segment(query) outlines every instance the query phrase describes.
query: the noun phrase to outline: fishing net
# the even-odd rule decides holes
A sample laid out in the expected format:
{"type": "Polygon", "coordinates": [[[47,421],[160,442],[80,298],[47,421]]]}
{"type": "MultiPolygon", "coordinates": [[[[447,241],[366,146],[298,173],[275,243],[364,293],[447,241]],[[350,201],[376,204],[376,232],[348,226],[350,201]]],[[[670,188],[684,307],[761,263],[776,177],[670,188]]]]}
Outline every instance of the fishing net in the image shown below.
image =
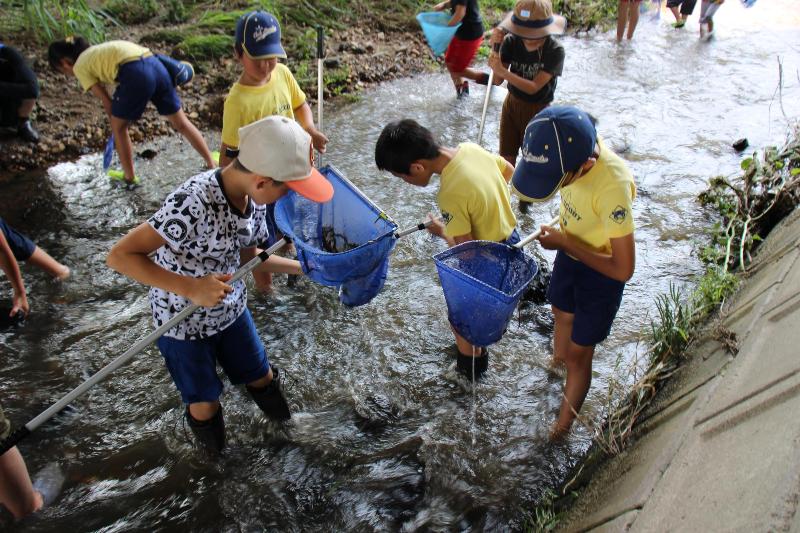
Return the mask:
{"type": "Polygon", "coordinates": [[[489,241],[470,241],[453,247],[432,257],[436,265],[448,308],[448,318],[455,330],[470,343],[477,346],[487,346],[501,339],[524,290],[537,274],[538,266],[535,260],[516,247],[489,241]]]}
{"type": "Polygon", "coordinates": [[[333,184],[334,195],[331,201],[321,204],[314,203],[291,191],[275,204],[275,220],[281,232],[293,241],[302,270],[312,280],[323,285],[339,287],[339,300],[348,307],[362,305],[373,299],[382,289],[388,273],[389,256],[395,245],[397,225],[390,219],[334,167],[327,166],[319,171],[333,184]]]}
{"type": "Polygon", "coordinates": [[[449,14],[442,12],[425,12],[419,13],[416,17],[422,29],[428,44],[435,56],[440,56],[444,54],[461,23],[448,27],[448,23],[451,18],[449,14]]]}

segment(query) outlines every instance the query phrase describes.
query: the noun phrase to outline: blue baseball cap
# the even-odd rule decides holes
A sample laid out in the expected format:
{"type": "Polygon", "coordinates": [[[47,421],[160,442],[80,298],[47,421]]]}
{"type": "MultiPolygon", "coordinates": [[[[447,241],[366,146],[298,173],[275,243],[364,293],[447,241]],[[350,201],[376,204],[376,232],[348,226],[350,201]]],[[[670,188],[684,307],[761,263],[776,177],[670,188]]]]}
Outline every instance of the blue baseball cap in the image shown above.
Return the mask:
{"type": "Polygon", "coordinates": [[[286,54],[281,44],[281,32],[279,23],[273,15],[263,10],[258,10],[243,15],[237,22],[235,37],[235,43],[241,46],[244,52],[253,59],[259,59],[275,57],[287,58],[286,54]]]}
{"type": "Polygon", "coordinates": [[[597,138],[596,130],[587,112],[572,106],[552,106],[544,109],[532,118],[526,128],[521,151],[521,158],[515,169],[512,180],[512,189],[522,199],[528,201],[543,201],[552,197],[561,186],[568,173],[577,169],[592,156],[597,138]]]}

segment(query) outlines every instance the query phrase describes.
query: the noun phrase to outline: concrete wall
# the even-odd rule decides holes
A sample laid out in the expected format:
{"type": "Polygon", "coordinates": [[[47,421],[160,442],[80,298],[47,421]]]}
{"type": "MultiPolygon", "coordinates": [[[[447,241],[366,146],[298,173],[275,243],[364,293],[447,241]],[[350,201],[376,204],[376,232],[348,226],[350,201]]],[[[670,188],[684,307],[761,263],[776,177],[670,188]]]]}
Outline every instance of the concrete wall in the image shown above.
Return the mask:
{"type": "Polygon", "coordinates": [[[626,451],[603,464],[560,525],[560,531],[800,531],[800,415],[800,215],[797,209],[767,237],[738,293],[723,307],[721,324],[736,335],[740,349],[735,356],[714,338],[714,325],[709,326],[707,335],[691,347],[687,362],[654,400],[636,430],[634,441],[626,451]]]}

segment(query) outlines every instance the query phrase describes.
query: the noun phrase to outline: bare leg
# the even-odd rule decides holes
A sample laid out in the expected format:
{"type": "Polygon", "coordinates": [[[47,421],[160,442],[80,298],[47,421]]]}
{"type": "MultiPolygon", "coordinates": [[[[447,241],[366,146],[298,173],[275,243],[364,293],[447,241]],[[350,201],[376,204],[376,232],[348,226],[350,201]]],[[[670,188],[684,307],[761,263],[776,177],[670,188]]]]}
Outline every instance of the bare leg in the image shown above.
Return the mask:
{"type": "Polygon", "coordinates": [[[18,117],[26,119],[29,117],[36,103],[36,99],[24,99],[21,104],[17,111],[18,117]]]}
{"type": "Polygon", "coordinates": [[[59,280],[63,280],[69,277],[70,273],[70,269],[66,266],[60,263],[53,258],[46,252],[39,247],[37,245],[32,255],[26,262],[42,270],[51,276],[59,280]]]}
{"type": "Polygon", "coordinates": [[[631,41],[639,19],[639,4],[636,2],[629,2],[628,19],[628,26],[627,39],[631,41]]]}
{"type": "Polygon", "coordinates": [[[131,141],[128,130],[129,125],[129,121],[124,119],[112,116],[111,119],[111,126],[115,141],[116,148],[123,171],[125,181],[133,184],[135,175],[132,157],[133,151],[132,141],[131,141]]]}
{"type": "Polygon", "coordinates": [[[571,337],[574,315],[563,311],[555,307],[551,307],[555,318],[554,333],[554,350],[553,359],[550,366],[554,368],[563,367],[566,365],[566,359],[571,337]]]}
{"type": "Polygon", "coordinates": [[[38,510],[43,506],[42,496],[34,490],[24,461],[17,448],[14,447],[0,457],[0,502],[18,519],[38,510]]]}
{"type": "Polygon", "coordinates": [[[451,325],[451,329],[455,337],[457,347],[459,352],[463,355],[473,357],[479,357],[484,354],[481,347],[471,345],[466,339],[459,335],[451,325]]]}
{"type": "Polygon", "coordinates": [[[460,73],[449,72],[449,74],[456,90],[458,91],[461,86],[463,82],[463,78],[460,75],[460,73]]]}
{"type": "Polygon", "coordinates": [[[628,7],[629,3],[624,0],[619,0],[618,7],[617,26],[616,39],[619,43],[622,39],[624,34],[628,16],[628,7]]]}
{"type": "Polygon", "coordinates": [[[271,366],[268,373],[263,377],[249,383],[248,382],[246,386],[257,389],[261,389],[268,386],[271,382],[273,378],[273,372],[271,366]]]}
{"type": "Polygon", "coordinates": [[[676,5],[676,7],[669,7],[670,10],[673,14],[677,23],[681,21],[681,15],[679,11],[679,9],[676,5]]]}
{"type": "MultiPolygon", "coordinates": [[[[583,346],[576,344],[568,338],[559,337],[558,327],[561,326],[569,330],[571,335],[571,323],[572,315],[553,308],[556,319],[556,338],[554,342],[558,356],[562,357],[567,367],[567,375],[564,392],[558,418],[551,430],[551,439],[557,439],[567,434],[574,420],[575,413],[579,412],[590,387],[591,381],[592,359],[594,351],[594,346],[583,346]],[[559,354],[558,350],[563,350],[566,344],[566,351],[559,354]],[[569,319],[568,326],[562,322],[569,319]]],[[[564,330],[559,333],[564,336],[564,330]]]]}
{"type": "Polygon", "coordinates": [[[218,400],[211,402],[204,402],[190,403],[188,406],[191,416],[198,421],[207,421],[214,417],[220,407],[220,403],[218,400]]]}
{"type": "Polygon", "coordinates": [[[181,108],[175,113],[166,117],[173,127],[186,138],[191,145],[201,156],[209,169],[216,168],[217,166],[205,141],[200,132],[186,116],[181,108]]]}
{"type": "Polygon", "coordinates": [[[256,289],[261,292],[269,292],[272,288],[272,283],[273,277],[271,272],[255,270],[253,272],[253,276],[255,283],[256,289]]]}

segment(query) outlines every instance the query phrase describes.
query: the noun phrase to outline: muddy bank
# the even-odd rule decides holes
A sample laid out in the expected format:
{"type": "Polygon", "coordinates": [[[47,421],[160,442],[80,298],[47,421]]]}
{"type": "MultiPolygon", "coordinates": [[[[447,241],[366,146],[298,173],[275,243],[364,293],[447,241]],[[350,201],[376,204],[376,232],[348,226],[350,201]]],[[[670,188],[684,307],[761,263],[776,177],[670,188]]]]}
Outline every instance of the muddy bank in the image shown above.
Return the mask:
{"type": "MultiPolygon", "coordinates": [[[[29,61],[39,78],[41,94],[32,119],[42,138],[38,145],[26,143],[16,138],[12,132],[0,132],[0,174],[44,167],[102,149],[110,133],[109,125],[99,101],[90,94],[81,92],[76,81],[50,69],[46,57],[46,47],[5,41],[19,48],[29,61]]],[[[441,61],[434,60],[419,31],[382,31],[375,27],[328,32],[326,43],[326,80],[325,99],[334,105],[356,98],[359,91],[380,82],[440,68],[441,61]]],[[[221,130],[223,102],[229,88],[242,70],[232,55],[196,64],[197,74],[194,81],[179,90],[186,113],[201,130],[221,130]]],[[[133,143],[171,133],[170,124],[160,117],[151,105],[144,116],[129,128],[133,143]]],[[[312,106],[316,103],[316,60],[294,61],[290,57],[287,64],[297,76],[312,106]]],[[[153,51],[173,53],[174,49],[161,43],[146,43],[153,51]]]]}

